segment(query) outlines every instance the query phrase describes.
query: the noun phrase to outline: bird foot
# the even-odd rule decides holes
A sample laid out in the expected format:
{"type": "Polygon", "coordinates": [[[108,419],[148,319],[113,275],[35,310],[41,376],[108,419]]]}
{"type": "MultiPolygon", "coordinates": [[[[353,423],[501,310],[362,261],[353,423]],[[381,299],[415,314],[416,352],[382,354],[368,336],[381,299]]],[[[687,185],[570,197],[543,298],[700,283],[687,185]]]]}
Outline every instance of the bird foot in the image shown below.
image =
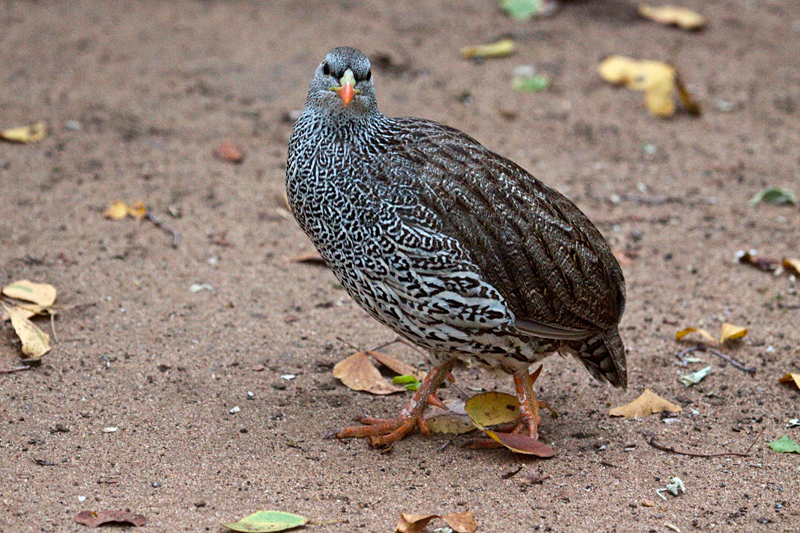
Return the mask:
{"type": "Polygon", "coordinates": [[[457,359],[452,359],[444,364],[433,368],[423,380],[416,392],[396,419],[385,419],[369,417],[362,417],[357,420],[365,426],[347,427],[326,436],[326,438],[335,436],[340,439],[355,438],[367,438],[370,445],[375,448],[389,448],[395,442],[402,439],[417,428],[426,436],[430,436],[430,430],[423,417],[424,411],[428,404],[445,407],[435,393],[441,383],[448,376],[457,359]]]}

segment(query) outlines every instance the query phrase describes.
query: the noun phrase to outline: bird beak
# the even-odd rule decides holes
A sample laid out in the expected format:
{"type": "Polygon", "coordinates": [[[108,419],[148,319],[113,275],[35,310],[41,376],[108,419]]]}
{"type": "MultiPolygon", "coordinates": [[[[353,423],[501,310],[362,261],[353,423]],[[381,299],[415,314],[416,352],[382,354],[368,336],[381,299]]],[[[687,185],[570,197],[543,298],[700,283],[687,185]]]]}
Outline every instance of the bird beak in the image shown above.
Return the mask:
{"type": "Polygon", "coordinates": [[[331,88],[331,90],[335,91],[342,100],[344,106],[348,107],[352,101],[355,95],[361,94],[360,90],[354,88],[356,81],[351,69],[347,69],[340,81],[340,86],[331,88]]]}

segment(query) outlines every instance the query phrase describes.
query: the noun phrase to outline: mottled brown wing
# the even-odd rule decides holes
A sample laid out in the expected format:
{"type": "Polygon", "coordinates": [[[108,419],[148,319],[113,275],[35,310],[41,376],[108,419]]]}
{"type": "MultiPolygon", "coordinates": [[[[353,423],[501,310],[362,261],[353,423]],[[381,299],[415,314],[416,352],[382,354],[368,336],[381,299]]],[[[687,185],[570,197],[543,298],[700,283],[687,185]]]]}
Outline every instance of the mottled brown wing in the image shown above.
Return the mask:
{"type": "Polygon", "coordinates": [[[603,331],[617,325],[623,312],[625,297],[623,274],[604,238],[583,213],[566,197],[543,184],[514,163],[488,150],[470,137],[454,129],[436,123],[414,119],[397,119],[415,141],[398,143],[392,159],[403,166],[406,174],[413,172],[419,181],[419,205],[437,217],[438,230],[458,240],[469,253],[483,275],[506,299],[519,321],[518,327],[534,331],[537,325],[564,331],[569,339],[569,332],[603,331]]]}

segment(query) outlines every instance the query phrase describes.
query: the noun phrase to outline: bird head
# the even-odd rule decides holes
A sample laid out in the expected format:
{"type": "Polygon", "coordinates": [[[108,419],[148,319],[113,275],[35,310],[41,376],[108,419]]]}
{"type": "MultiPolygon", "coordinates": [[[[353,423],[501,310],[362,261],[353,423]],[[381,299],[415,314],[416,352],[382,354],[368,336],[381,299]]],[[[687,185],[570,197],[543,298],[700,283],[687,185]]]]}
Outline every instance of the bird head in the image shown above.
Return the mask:
{"type": "Polygon", "coordinates": [[[377,110],[369,59],[359,50],[349,47],[340,47],[329,52],[317,68],[311,81],[306,105],[317,107],[334,114],[354,115],[356,116],[377,110]]]}

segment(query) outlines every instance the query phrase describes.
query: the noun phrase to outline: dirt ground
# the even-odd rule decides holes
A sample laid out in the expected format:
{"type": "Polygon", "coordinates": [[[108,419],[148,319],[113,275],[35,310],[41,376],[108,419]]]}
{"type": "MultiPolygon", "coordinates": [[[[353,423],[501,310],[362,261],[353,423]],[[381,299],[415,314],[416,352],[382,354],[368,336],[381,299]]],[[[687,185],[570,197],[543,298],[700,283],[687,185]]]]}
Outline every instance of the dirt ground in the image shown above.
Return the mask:
{"type": "MultiPolygon", "coordinates": [[[[398,2],[375,0],[280,2],[24,2],[0,2],[0,128],[45,120],[51,131],[38,145],[0,144],[0,284],[23,278],[55,284],[59,291],[54,349],[29,370],[0,375],[0,532],[84,531],[72,518],[82,510],[129,509],[149,519],[142,531],[225,531],[222,525],[265,508],[296,512],[323,524],[305,526],[308,531],[392,532],[400,512],[443,514],[470,509],[485,532],[578,531],[800,531],[800,455],[775,453],[766,444],[785,434],[800,442],[800,429],[787,429],[788,420],[800,417],[800,392],[776,381],[787,372],[800,372],[800,298],[794,278],[767,274],[735,261],[736,250],[753,248],[775,259],[800,256],[800,209],[747,203],[768,184],[800,190],[800,4],[795,0],[687,0],[680,3],[710,17],[708,30],[691,34],[638,19],[634,4],[618,0],[569,2],[552,18],[524,23],[508,19],[492,0],[398,2]],[[562,416],[544,420],[541,439],[559,452],[552,460],[518,457],[505,450],[471,451],[445,436],[411,436],[383,456],[359,441],[345,443],[321,438],[361,414],[394,415],[405,400],[402,396],[377,397],[348,390],[331,376],[331,368],[356,346],[375,347],[395,337],[352,302],[325,267],[286,261],[314,250],[294,221],[282,215],[285,157],[293,112],[302,108],[311,73],[330,47],[356,45],[373,58],[379,104],[385,114],[428,117],[458,127],[568,195],[591,217],[623,258],[629,300],[621,329],[628,351],[630,387],[624,392],[595,382],[574,359],[548,358],[536,389],[562,416]],[[644,108],[641,94],[608,86],[595,74],[599,60],[614,53],[673,62],[705,111],[701,117],[652,118],[644,108]],[[705,381],[689,389],[677,377],[706,365],[679,366],[676,330],[703,325],[716,335],[723,320],[750,328],[743,342],[723,350],[757,372],[751,376],[709,353],[700,354],[714,370],[705,381]],[[680,415],[628,421],[607,416],[609,408],[635,399],[646,387],[684,407],[680,415]],[[101,213],[113,200],[142,201],[181,234],[178,247],[153,223],[105,220],[101,213]],[[514,34],[521,48],[514,57],[477,63],[460,59],[457,49],[506,34],[514,34]],[[554,78],[549,91],[521,94],[510,87],[513,68],[530,64],[554,78]],[[750,455],[697,458],[660,451],[647,444],[649,432],[663,445],[698,453],[743,452],[755,441],[750,455]],[[247,152],[240,166],[215,158],[211,151],[227,138],[247,152]],[[673,475],[685,481],[686,493],[663,499],[656,494],[673,475]],[[213,289],[190,292],[192,284],[208,284],[213,289]]],[[[464,366],[454,372],[462,390],[513,390],[512,379],[464,366]]],[[[0,333],[0,370],[20,366],[20,346],[7,322],[0,333]]],[[[425,365],[421,355],[406,349],[393,351],[411,363],[425,365]]],[[[459,396],[450,386],[441,397],[459,396]]]]}

